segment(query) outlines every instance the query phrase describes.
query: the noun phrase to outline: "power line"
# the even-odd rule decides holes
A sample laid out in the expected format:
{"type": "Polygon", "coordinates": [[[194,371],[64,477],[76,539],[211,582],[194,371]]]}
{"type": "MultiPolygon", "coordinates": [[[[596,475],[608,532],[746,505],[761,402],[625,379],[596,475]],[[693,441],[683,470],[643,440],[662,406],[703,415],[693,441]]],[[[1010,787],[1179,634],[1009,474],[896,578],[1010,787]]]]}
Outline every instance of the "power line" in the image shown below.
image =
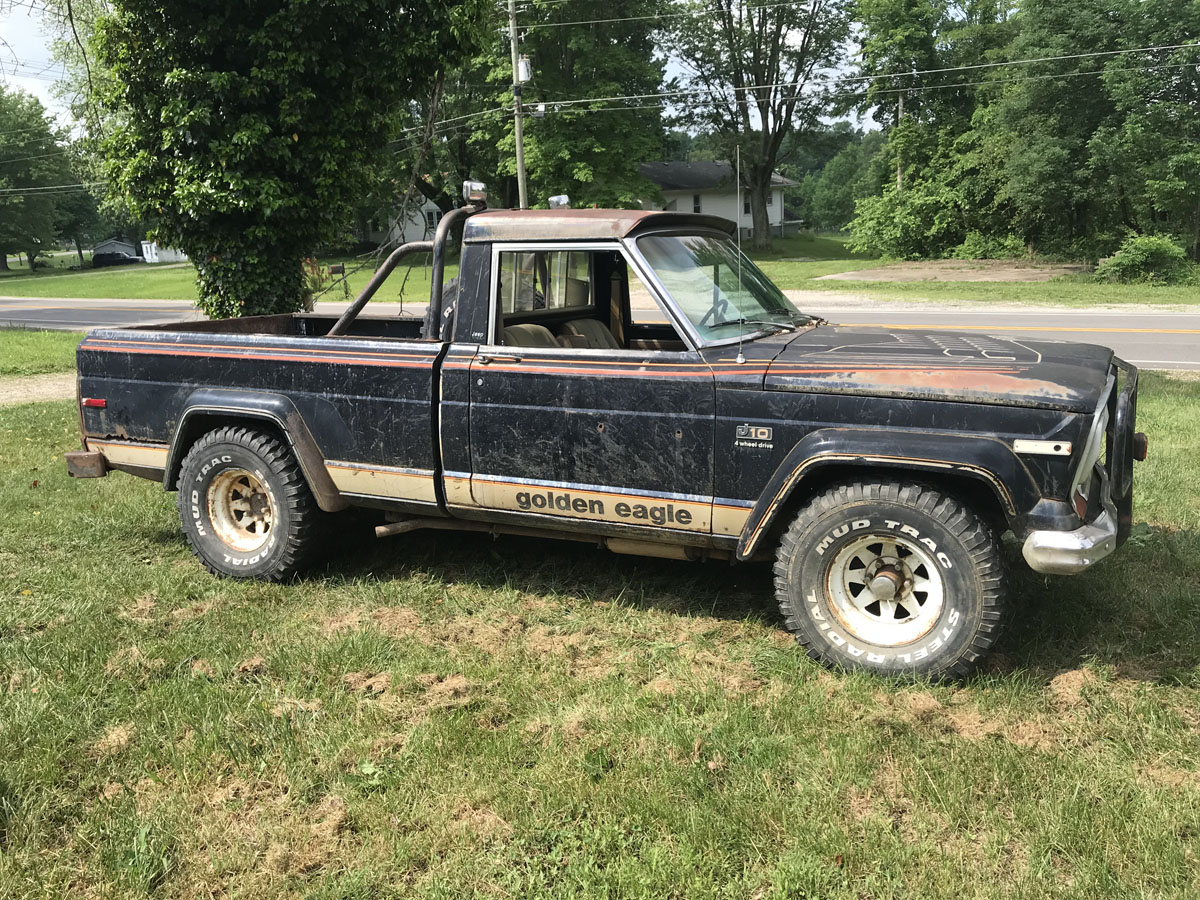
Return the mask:
{"type": "Polygon", "coordinates": [[[25,186],[5,188],[0,188],[0,194],[16,194],[47,193],[56,191],[62,189],[87,189],[104,184],[104,182],[83,182],[57,185],[29,186],[25,186]]]}
{"type": "MultiPolygon", "coordinates": [[[[697,11],[692,10],[686,12],[657,14],[653,15],[622,17],[554,23],[538,23],[520,26],[525,31],[549,28],[596,24],[607,24],[634,21],[642,21],[697,16],[697,11]]],[[[794,7],[796,2],[776,2],[743,7],[750,11],[780,7],[794,7]]]]}
{"type": "Polygon", "coordinates": [[[11,159],[6,159],[0,158],[0,164],[20,162],[48,158],[67,154],[69,151],[65,149],[61,149],[53,152],[43,154],[11,159]]]}

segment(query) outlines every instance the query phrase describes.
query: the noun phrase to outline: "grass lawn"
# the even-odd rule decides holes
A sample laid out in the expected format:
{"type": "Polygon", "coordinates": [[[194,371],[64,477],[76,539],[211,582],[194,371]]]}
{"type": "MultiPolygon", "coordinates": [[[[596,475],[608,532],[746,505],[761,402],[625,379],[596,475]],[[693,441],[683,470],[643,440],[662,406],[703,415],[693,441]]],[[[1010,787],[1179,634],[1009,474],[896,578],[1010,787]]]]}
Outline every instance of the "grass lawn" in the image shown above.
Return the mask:
{"type": "MultiPolygon", "coordinates": [[[[989,305],[1008,303],[1086,307],[1115,304],[1136,304],[1191,305],[1200,304],[1200,288],[1192,286],[1170,286],[1098,284],[1085,277],[1067,277],[1039,283],[961,282],[881,282],[838,280],[822,281],[805,281],[768,270],[768,274],[784,288],[845,292],[885,301],[919,301],[989,305]]],[[[838,269],[818,274],[834,274],[838,269]]],[[[820,275],[804,275],[810,279],[820,275]]]]}
{"type": "MultiPolygon", "coordinates": [[[[0,296],[33,297],[196,300],[195,269],[189,264],[179,265],[140,265],[66,273],[0,273],[0,296]]],[[[394,272],[377,296],[383,301],[427,303],[430,286],[430,269],[427,257],[408,269],[401,267],[394,272]]],[[[373,263],[369,261],[360,269],[356,269],[365,261],[353,258],[321,259],[322,265],[344,261],[348,271],[355,270],[349,279],[350,295],[356,297],[373,273],[373,263]]],[[[322,300],[336,301],[345,296],[340,285],[324,294],[322,300]]],[[[455,265],[447,265],[447,281],[457,274],[455,265]]]]}
{"type": "Polygon", "coordinates": [[[54,331],[31,331],[15,329],[1,329],[0,334],[0,377],[34,375],[72,371],[75,367],[75,350],[83,337],[83,333],[54,331]]]}
{"type": "Polygon", "coordinates": [[[211,578],[183,545],[171,494],[122,474],[96,481],[70,481],[61,454],[78,445],[75,409],[67,402],[0,409],[0,897],[546,897],[813,898],[1194,897],[1200,894],[1200,465],[1194,452],[1200,384],[1146,376],[1140,425],[1152,435],[1151,459],[1138,470],[1140,528],[1120,553],[1077,579],[1047,579],[1013,567],[1018,609],[990,672],[963,686],[907,686],[826,673],[802,658],[779,628],[766,568],[640,561],[554,541],[421,533],[380,542],[345,534],[331,563],[288,587],[211,578]]]}

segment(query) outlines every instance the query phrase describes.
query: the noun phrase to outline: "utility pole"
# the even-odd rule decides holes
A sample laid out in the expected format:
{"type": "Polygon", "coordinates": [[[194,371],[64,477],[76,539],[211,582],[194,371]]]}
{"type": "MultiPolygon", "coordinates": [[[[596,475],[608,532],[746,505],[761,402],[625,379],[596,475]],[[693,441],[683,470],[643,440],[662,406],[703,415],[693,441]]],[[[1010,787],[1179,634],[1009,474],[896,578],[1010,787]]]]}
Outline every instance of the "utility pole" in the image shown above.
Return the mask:
{"type": "Polygon", "coordinates": [[[512,66],[515,122],[514,127],[519,203],[519,208],[524,209],[528,208],[528,203],[523,143],[522,100],[522,80],[519,68],[519,55],[516,18],[516,0],[508,0],[509,16],[509,29],[512,66]]]}

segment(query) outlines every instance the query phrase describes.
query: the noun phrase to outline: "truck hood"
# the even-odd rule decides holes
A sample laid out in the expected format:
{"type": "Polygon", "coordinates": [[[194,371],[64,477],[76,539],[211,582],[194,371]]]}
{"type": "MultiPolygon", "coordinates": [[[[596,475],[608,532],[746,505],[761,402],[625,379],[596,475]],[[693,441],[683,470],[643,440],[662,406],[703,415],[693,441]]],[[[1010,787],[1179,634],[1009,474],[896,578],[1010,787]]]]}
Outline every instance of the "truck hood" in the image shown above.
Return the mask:
{"type": "Polygon", "coordinates": [[[821,326],[798,334],[784,346],[767,367],[764,383],[765,390],[843,393],[902,398],[1035,407],[1090,412],[1098,406],[1106,384],[1113,355],[1111,349],[1089,344],[1016,340],[980,334],[925,330],[895,330],[846,326],[821,326]]]}

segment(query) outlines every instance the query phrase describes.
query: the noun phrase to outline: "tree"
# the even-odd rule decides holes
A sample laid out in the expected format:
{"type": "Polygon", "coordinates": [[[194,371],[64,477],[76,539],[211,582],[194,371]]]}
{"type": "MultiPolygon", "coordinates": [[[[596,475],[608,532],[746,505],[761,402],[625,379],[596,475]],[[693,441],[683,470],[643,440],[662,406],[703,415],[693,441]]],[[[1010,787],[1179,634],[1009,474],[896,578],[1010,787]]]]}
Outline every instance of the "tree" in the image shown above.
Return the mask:
{"type": "MultiPolygon", "coordinates": [[[[662,156],[665,138],[660,99],[590,101],[594,98],[655,94],[661,90],[665,63],[656,52],[654,14],[666,8],[665,0],[612,0],[599,15],[581,15],[576,7],[553,0],[532,0],[523,4],[518,15],[522,53],[530,57],[532,80],[523,86],[525,158],[531,206],[544,205],[549,196],[568,193],[576,206],[631,207],[658,190],[639,174],[639,164],[662,156]],[[621,21],[585,22],[590,18],[621,21]]],[[[496,204],[513,206],[517,203],[511,60],[507,33],[492,28],[490,41],[473,60],[447,76],[443,106],[438,119],[449,120],[437,138],[430,179],[421,182],[426,195],[440,204],[462,178],[473,177],[488,181],[496,204]]],[[[413,129],[424,119],[425,109],[415,111],[413,129]]]]}
{"type": "Polygon", "coordinates": [[[23,252],[27,255],[31,269],[37,256],[53,243],[56,235],[55,220],[57,204],[63,200],[71,182],[70,168],[65,161],[65,150],[60,144],[61,137],[42,105],[35,97],[0,85],[0,268],[7,269],[8,253],[23,252]]]}
{"type": "Polygon", "coordinates": [[[157,238],[185,250],[196,265],[201,307],[212,317],[291,311],[300,308],[302,291],[301,261],[322,238],[333,235],[369,186],[400,108],[431,85],[440,69],[469,52],[474,26],[487,7],[482,1],[397,3],[386,0],[331,0],[318,4],[297,0],[192,3],[181,0],[112,0],[112,12],[97,19],[94,46],[99,64],[110,76],[100,80],[105,170],[113,196],[124,200],[134,215],[152,224],[157,238]]]}
{"type": "Polygon", "coordinates": [[[780,163],[783,141],[796,129],[811,129],[832,104],[825,89],[831,68],[842,58],[842,45],[849,32],[849,5],[847,0],[800,0],[796,3],[751,5],[739,0],[687,1],[681,14],[666,21],[666,47],[682,64],[684,93],[676,99],[687,122],[718,137],[728,159],[740,149],[743,181],[751,204],[755,248],[764,249],[771,245],[767,201],[772,175],[780,163]]]}
{"type": "MultiPolygon", "coordinates": [[[[1103,83],[1113,102],[1120,124],[1097,130],[1088,147],[1098,168],[1112,173],[1118,195],[1128,208],[1139,232],[1165,231],[1182,239],[1200,262],[1200,52],[1191,47],[1141,54],[1136,66],[1123,59],[1113,59],[1104,66],[1103,83]]],[[[1131,19],[1126,39],[1133,46],[1167,46],[1178,43],[1180,35],[1200,36],[1200,2],[1184,3],[1173,0],[1148,0],[1131,19]]]]}

